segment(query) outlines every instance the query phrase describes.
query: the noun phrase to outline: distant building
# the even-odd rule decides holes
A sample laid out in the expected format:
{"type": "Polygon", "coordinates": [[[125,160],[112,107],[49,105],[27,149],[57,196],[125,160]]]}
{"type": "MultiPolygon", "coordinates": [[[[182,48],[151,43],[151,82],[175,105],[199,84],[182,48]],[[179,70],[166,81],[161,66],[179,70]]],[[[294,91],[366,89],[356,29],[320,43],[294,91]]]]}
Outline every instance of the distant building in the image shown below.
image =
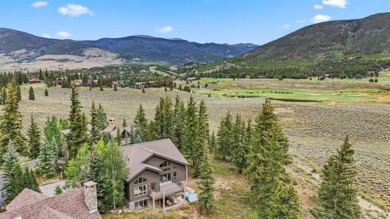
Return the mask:
{"type": "Polygon", "coordinates": [[[38,78],[29,78],[28,81],[30,84],[36,83],[40,83],[43,81],[38,78]]]}

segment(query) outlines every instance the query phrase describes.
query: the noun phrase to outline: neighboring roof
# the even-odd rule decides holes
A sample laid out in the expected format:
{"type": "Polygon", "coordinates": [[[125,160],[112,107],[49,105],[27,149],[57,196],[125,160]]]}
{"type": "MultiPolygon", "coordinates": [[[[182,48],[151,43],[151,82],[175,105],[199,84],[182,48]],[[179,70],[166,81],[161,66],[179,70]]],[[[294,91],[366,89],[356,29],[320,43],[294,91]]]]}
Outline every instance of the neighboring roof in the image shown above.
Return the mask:
{"type": "Polygon", "coordinates": [[[130,167],[129,173],[127,181],[130,181],[141,172],[146,169],[158,172],[162,171],[159,168],[145,164],[144,163],[145,161],[154,155],[185,165],[188,165],[188,163],[184,157],[170,139],[163,139],[154,141],[128,145],[122,147],[123,153],[127,163],[130,167]]]}
{"type": "Polygon", "coordinates": [[[5,209],[8,211],[11,211],[24,206],[36,203],[37,202],[45,199],[48,198],[47,196],[29,189],[27,188],[26,188],[21,192],[20,192],[18,196],[17,196],[7,205],[5,209]]]}
{"type": "MultiPolygon", "coordinates": [[[[24,194],[20,193],[14,200],[20,200],[20,207],[12,209],[0,214],[0,218],[5,219],[12,219],[19,216],[24,219],[29,219],[42,218],[46,219],[53,218],[61,218],[69,219],[73,218],[94,219],[101,219],[101,216],[97,210],[91,214],[85,202],[84,192],[84,188],[75,189],[69,190],[59,195],[52,197],[48,197],[44,199],[33,202],[32,203],[31,196],[26,196],[26,194],[32,195],[32,194],[37,192],[31,191],[25,192],[24,194]],[[22,200],[23,196],[26,199],[22,200]]],[[[33,197],[38,197],[40,195],[34,194],[33,197]]]]}

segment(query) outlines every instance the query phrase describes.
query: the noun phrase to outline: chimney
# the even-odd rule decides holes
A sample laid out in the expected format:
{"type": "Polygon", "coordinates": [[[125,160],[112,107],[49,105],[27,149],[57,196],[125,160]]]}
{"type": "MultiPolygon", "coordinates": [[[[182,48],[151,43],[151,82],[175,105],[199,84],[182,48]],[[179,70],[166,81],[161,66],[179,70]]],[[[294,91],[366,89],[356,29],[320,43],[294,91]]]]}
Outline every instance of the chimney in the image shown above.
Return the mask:
{"type": "Polygon", "coordinates": [[[97,183],[93,182],[94,181],[91,181],[84,183],[84,192],[85,202],[90,212],[91,213],[95,212],[98,210],[97,191],[97,183]]]}

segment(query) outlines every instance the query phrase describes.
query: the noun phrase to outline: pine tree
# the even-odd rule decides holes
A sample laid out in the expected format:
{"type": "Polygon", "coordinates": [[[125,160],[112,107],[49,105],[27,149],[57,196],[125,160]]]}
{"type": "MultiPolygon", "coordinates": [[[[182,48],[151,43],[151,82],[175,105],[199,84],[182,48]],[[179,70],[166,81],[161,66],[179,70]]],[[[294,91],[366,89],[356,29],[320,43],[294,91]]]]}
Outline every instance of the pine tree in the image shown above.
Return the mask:
{"type": "Polygon", "coordinates": [[[29,157],[33,159],[35,159],[38,157],[39,153],[40,146],[41,144],[41,140],[40,131],[34,119],[33,115],[31,115],[31,123],[29,128],[27,132],[28,141],[29,153],[29,157]]]}
{"type": "Polygon", "coordinates": [[[55,188],[55,195],[59,195],[63,193],[63,191],[60,185],[57,185],[55,188]]]}
{"type": "Polygon", "coordinates": [[[23,173],[22,172],[23,186],[21,187],[26,188],[40,193],[39,185],[36,179],[36,177],[33,171],[28,169],[28,167],[25,167],[25,169],[23,173]]]}
{"type": "Polygon", "coordinates": [[[57,117],[53,115],[53,116],[47,118],[44,129],[45,141],[48,142],[55,140],[55,144],[58,148],[56,153],[60,156],[63,148],[63,143],[61,135],[61,130],[67,129],[69,126],[68,121],[65,119],[57,119],[57,117]]]}
{"type": "Polygon", "coordinates": [[[181,98],[177,95],[175,99],[174,110],[174,116],[173,121],[174,127],[172,140],[179,149],[180,150],[182,150],[185,130],[186,110],[184,105],[184,101],[180,99],[181,98]]]}
{"type": "Polygon", "coordinates": [[[203,150],[202,155],[202,157],[200,165],[200,177],[199,175],[200,182],[200,186],[199,186],[202,191],[199,195],[199,199],[200,211],[203,214],[208,214],[212,212],[214,208],[214,180],[212,175],[213,173],[212,168],[210,162],[209,154],[207,145],[205,144],[202,149],[203,150]]]}
{"type": "Polygon", "coordinates": [[[217,141],[214,131],[212,131],[212,133],[210,141],[210,149],[211,153],[215,154],[217,150],[217,141]]]}
{"type": "Polygon", "coordinates": [[[7,93],[6,88],[2,88],[1,91],[1,104],[4,105],[5,105],[7,98],[7,93]]]}
{"type": "Polygon", "coordinates": [[[232,117],[229,111],[225,117],[221,120],[219,128],[217,134],[218,142],[218,146],[217,150],[219,155],[221,155],[223,160],[227,160],[227,157],[231,156],[232,152],[233,138],[233,130],[232,117]]]}
{"type": "Polygon", "coordinates": [[[197,125],[196,133],[196,137],[192,146],[190,150],[190,156],[193,162],[194,168],[194,173],[195,177],[199,176],[200,174],[200,165],[201,165],[200,161],[203,156],[202,151],[203,153],[205,152],[203,148],[206,144],[208,150],[209,147],[208,144],[210,134],[209,133],[209,128],[207,112],[207,108],[204,101],[201,101],[199,108],[198,114],[197,125]]]}
{"type": "Polygon", "coordinates": [[[156,129],[149,131],[154,131],[158,139],[167,138],[171,138],[173,137],[174,127],[173,122],[174,113],[173,111],[171,99],[167,97],[164,98],[160,97],[160,101],[158,105],[156,107],[155,118],[154,122],[156,125],[156,129]]]}
{"type": "Polygon", "coordinates": [[[322,182],[319,191],[319,198],[321,209],[323,214],[323,218],[335,219],[336,218],[360,218],[360,208],[358,204],[357,193],[355,185],[357,174],[354,157],[354,150],[352,149],[352,145],[349,141],[349,137],[347,136],[344,142],[337,151],[337,154],[330,156],[327,162],[322,169],[322,182]]]}
{"type": "Polygon", "coordinates": [[[19,155],[15,149],[14,145],[11,142],[7,147],[6,151],[4,154],[2,159],[3,161],[2,169],[4,174],[4,182],[3,186],[1,190],[2,191],[2,195],[6,203],[10,202],[18,195],[21,190],[22,184],[22,173],[21,168],[19,162],[19,155]]]}
{"type": "Polygon", "coordinates": [[[100,131],[104,130],[107,126],[107,116],[101,104],[99,102],[98,111],[98,126],[97,126],[99,131],[100,131]]]}
{"type": "Polygon", "coordinates": [[[44,94],[45,96],[49,96],[48,89],[45,89],[44,94]]]}
{"type": "Polygon", "coordinates": [[[92,145],[96,144],[100,139],[101,137],[101,131],[99,125],[99,118],[98,109],[96,109],[95,102],[96,101],[92,101],[92,104],[90,112],[91,122],[90,120],[91,127],[90,136],[92,145]]]}
{"type": "Polygon", "coordinates": [[[80,101],[78,100],[79,94],[76,88],[74,87],[72,87],[71,92],[71,107],[69,115],[69,121],[71,125],[75,120],[78,109],[82,106],[80,106],[80,101]]]}
{"type": "Polygon", "coordinates": [[[22,97],[21,96],[21,89],[19,85],[15,88],[17,89],[16,92],[16,98],[17,102],[21,101],[22,97]]]}
{"type": "Polygon", "coordinates": [[[70,158],[71,158],[76,155],[76,154],[78,150],[83,144],[88,143],[87,126],[86,116],[82,113],[80,108],[78,108],[76,112],[76,116],[74,119],[73,123],[70,124],[70,129],[71,131],[69,135],[70,135],[68,143],[69,147],[69,154],[70,158]]]}
{"type": "Polygon", "coordinates": [[[291,187],[291,177],[286,172],[283,166],[284,158],[284,150],[283,145],[279,143],[280,133],[277,126],[273,125],[269,131],[268,129],[267,137],[263,139],[262,143],[256,142],[254,143],[258,145],[251,145],[256,149],[251,151],[250,155],[248,157],[248,166],[245,171],[246,175],[251,186],[251,193],[252,201],[257,204],[258,217],[267,219],[280,218],[287,218],[286,215],[290,215],[290,218],[300,218],[300,209],[298,197],[295,190],[291,187]]]}
{"type": "Polygon", "coordinates": [[[47,142],[41,145],[40,152],[38,158],[38,167],[43,175],[50,178],[52,176],[56,173],[56,169],[57,151],[57,147],[55,144],[55,139],[53,138],[52,142],[47,142]]]}
{"type": "Polygon", "coordinates": [[[35,94],[33,89],[32,86],[30,86],[29,91],[29,100],[35,100],[35,94]]]}
{"type": "Polygon", "coordinates": [[[128,125],[126,119],[123,119],[122,126],[123,128],[128,127],[128,125]]]}
{"type": "Polygon", "coordinates": [[[137,112],[136,116],[134,120],[135,127],[133,127],[137,130],[136,132],[140,135],[137,137],[141,139],[141,141],[149,140],[147,139],[148,133],[148,122],[146,118],[145,112],[141,104],[137,112]]]}
{"type": "Polygon", "coordinates": [[[234,165],[238,168],[238,172],[241,174],[243,170],[247,167],[247,155],[249,152],[249,146],[246,142],[245,140],[246,136],[245,127],[245,122],[243,121],[242,120],[240,115],[236,115],[236,119],[235,123],[233,127],[233,137],[235,144],[234,143],[234,148],[232,149],[234,153],[232,154],[233,160],[234,165]]]}
{"type": "Polygon", "coordinates": [[[10,140],[12,140],[15,146],[17,151],[24,156],[28,156],[28,149],[25,143],[25,137],[21,134],[22,124],[22,116],[19,110],[16,89],[15,81],[11,81],[8,85],[7,89],[8,97],[5,105],[3,109],[3,114],[0,118],[0,159],[2,157],[10,140]]]}
{"type": "Polygon", "coordinates": [[[256,133],[254,141],[261,145],[264,144],[265,139],[270,137],[270,130],[273,130],[279,134],[275,135],[279,137],[277,140],[278,144],[282,145],[283,149],[283,164],[290,164],[292,161],[292,159],[288,152],[288,147],[289,147],[287,138],[284,134],[278,122],[278,120],[274,112],[274,109],[270,101],[267,99],[263,105],[262,110],[259,114],[256,119],[256,124],[254,128],[254,132],[256,133]]]}
{"type": "MultiPolygon", "coordinates": [[[[299,218],[301,213],[297,194],[291,184],[292,182],[291,176],[285,170],[283,166],[291,162],[291,158],[288,152],[288,141],[282,131],[270,102],[267,99],[262,110],[256,120],[252,137],[247,135],[247,141],[251,141],[248,159],[248,166],[245,170],[246,175],[250,183],[251,187],[252,200],[258,205],[258,214],[259,218],[299,218]]],[[[252,132],[249,125],[246,132],[252,132]]]]}
{"type": "Polygon", "coordinates": [[[191,95],[189,102],[187,103],[186,116],[184,131],[184,136],[182,146],[182,153],[189,154],[191,153],[191,149],[194,139],[196,139],[198,121],[197,112],[196,102],[195,102],[193,97],[191,95]]]}

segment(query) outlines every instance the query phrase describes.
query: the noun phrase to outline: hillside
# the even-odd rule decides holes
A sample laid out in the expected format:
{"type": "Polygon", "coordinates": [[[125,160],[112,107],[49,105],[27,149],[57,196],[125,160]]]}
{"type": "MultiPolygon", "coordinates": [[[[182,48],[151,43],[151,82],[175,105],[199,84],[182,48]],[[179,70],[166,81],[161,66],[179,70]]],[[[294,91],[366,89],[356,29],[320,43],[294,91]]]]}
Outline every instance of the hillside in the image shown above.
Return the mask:
{"type": "Polygon", "coordinates": [[[238,44],[234,45],[210,43],[203,44],[191,42],[179,39],[167,39],[144,36],[132,36],[121,38],[105,38],[94,41],[81,41],[67,40],[49,39],[32,35],[24,32],[4,28],[0,28],[0,60],[1,68],[13,67],[19,69],[39,68],[40,65],[48,65],[43,61],[50,61],[54,69],[57,62],[57,69],[65,64],[69,64],[68,68],[78,68],[86,66],[101,66],[103,61],[104,64],[113,64],[136,60],[143,62],[164,62],[170,64],[183,64],[190,61],[201,62],[211,62],[237,56],[256,48],[258,46],[251,44],[238,44]],[[100,57],[110,57],[104,60],[100,57]]]}
{"type": "Polygon", "coordinates": [[[253,77],[303,78],[314,77],[322,78],[324,74],[330,77],[345,78],[363,78],[376,75],[383,69],[390,67],[390,13],[383,13],[374,15],[361,19],[332,21],[311,25],[300,29],[276,40],[261,46],[241,56],[222,62],[210,65],[199,70],[207,76],[213,75],[219,77],[244,77],[248,76],[253,77]]]}
{"type": "Polygon", "coordinates": [[[243,56],[245,60],[253,61],[266,60],[311,60],[320,58],[329,53],[336,53],[348,56],[377,55],[390,55],[390,13],[383,13],[370,16],[362,19],[333,21],[325,22],[308,26],[294,32],[286,36],[259,47],[243,56]]]}

